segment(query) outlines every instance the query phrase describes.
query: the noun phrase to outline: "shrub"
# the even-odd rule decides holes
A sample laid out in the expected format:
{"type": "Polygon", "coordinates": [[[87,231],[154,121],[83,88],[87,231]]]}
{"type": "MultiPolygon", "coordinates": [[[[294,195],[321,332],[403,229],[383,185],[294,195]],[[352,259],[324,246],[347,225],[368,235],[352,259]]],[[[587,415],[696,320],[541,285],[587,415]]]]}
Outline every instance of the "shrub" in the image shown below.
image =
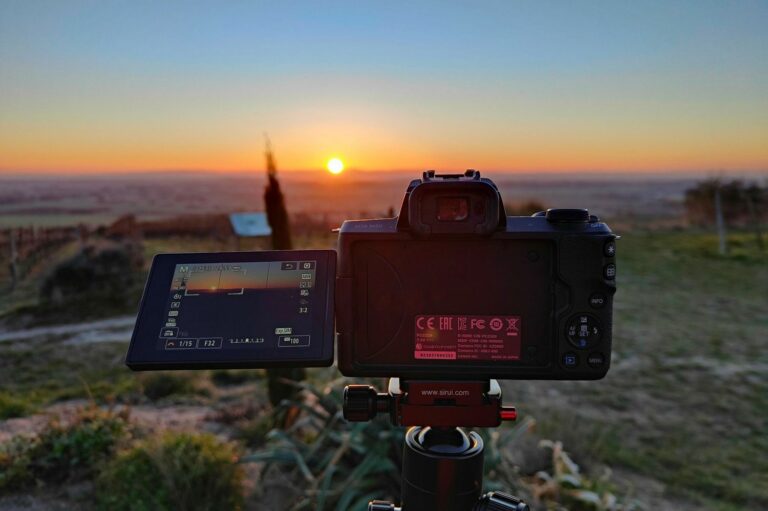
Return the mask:
{"type": "Polygon", "coordinates": [[[542,471],[538,472],[531,481],[534,498],[537,502],[551,503],[558,502],[566,505],[570,511],[634,511],[640,509],[639,504],[633,501],[623,502],[612,493],[612,487],[609,481],[610,471],[607,471],[600,479],[591,479],[582,474],[580,468],[564,450],[561,442],[554,442],[543,439],[539,445],[552,450],[552,466],[550,472],[542,471]]]}
{"type": "Polygon", "coordinates": [[[211,378],[214,384],[221,386],[235,385],[239,385],[256,380],[262,380],[264,376],[263,372],[259,370],[216,370],[211,373],[211,378]]]}
{"type": "Polygon", "coordinates": [[[30,466],[36,477],[45,481],[62,481],[68,479],[85,477],[93,473],[96,466],[111,455],[127,429],[127,414],[117,414],[94,407],[90,407],[80,410],[73,421],[65,426],[53,420],[38,437],[38,442],[31,454],[30,466]]]}
{"type": "Polygon", "coordinates": [[[235,424],[235,437],[249,447],[260,447],[266,442],[268,433],[275,425],[274,418],[267,415],[262,417],[240,421],[235,424]]]}
{"type": "MultiPolygon", "coordinates": [[[[261,472],[260,491],[256,496],[258,504],[265,503],[264,509],[311,509],[318,511],[365,509],[367,502],[375,498],[399,500],[403,441],[403,428],[394,427],[384,420],[350,424],[343,420],[341,414],[343,379],[337,379],[321,391],[310,384],[302,384],[307,394],[302,401],[284,402],[272,412],[273,416],[290,407],[300,407],[304,412],[292,426],[286,430],[272,429],[266,436],[260,450],[241,458],[241,462],[266,463],[261,472]]],[[[485,445],[485,491],[502,490],[514,493],[541,509],[584,511],[634,511],[639,509],[636,502],[626,502],[615,495],[607,474],[595,480],[582,473],[558,442],[539,441],[533,431],[535,421],[528,418],[514,425],[483,432],[485,445]],[[537,468],[534,477],[522,477],[520,463],[537,468]]],[[[260,444],[266,420],[250,422],[253,441],[246,437],[247,431],[240,430],[241,437],[253,444],[260,444]]]]}
{"type": "Polygon", "coordinates": [[[57,265],[44,280],[40,289],[40,296],[43,302],[66,307],[68,302],[98,300],[94,307],[104,307],[111,305],[124,305],[135,303],[135,288],[141,281],[143,258],[141,246],[133,243],[115,243],[101,242],[95,245],[87,245],[75,256],[57,265]]]}
{"type": "Polygon", "coordinates": [[[156,400],[176,394],[189,394],[194,392],[194,386],[189,376],[184,374],[165,372],[160,372],[156,373],[149,373],[142,375],[141,380],[144,395],[151,400],[156,400]]]}
{"type": "Polygon", "coordinates": [[[211,435],[169,434],[159,439],[143,442],[120,454],[110,462],[97,481],[97,502],[99,508],[113,511],[128,510],[132,511],[167,510],[174,509],[191,511],[239,509],[242,503],[242,467],[236,464],[237,455],[232,446],[218,441],[211,435]]]}
{"type": "Polygon", "coordinates": [[[34,476],[30,469],[30,456],[32,449],[32,442],[29,438],[21,436],[16,436],[9,441],[0,445],[0,495],[17,489],[21,489],[28,486],[34,482],[34,476]]]}
{"type": "Polygon", "coordinates": [[[21,417],[28,414],[31,409],[29,405],[25,401],[3,392],[0,392],[0,420],[4,420],[10,418],[21,417]]]}
{"type": "MultiPolygon", "coordinates": [[[[261,501],[270,503],[269,509],[312,509],[317,511],[363,509],[369,500],[376,498],[394,498],[399,494],[400,464],[399,460],[402,450],[403,430],[392,426],[384,420],[350,424],[342,419],[343,380],[339,379],[322,391],[307,383],[301,384],[309,394],[308,398],[293,402],[285,401],[273,411],[273,424],[290,409],[295,408],[305,411],[287,430],[273,429],[266,435],[265,443],[259,451],[242,458],[243,462],[266,463],[261,473],[261,492],[256,497],[261,501]],[[299,492],[282,492],[281,487],[296,487],[299,492]]],[[[251,423],[252,431],[240,431],[240,435],[250,444],[259,444],[268,420],[251,423]]]]}
{"type": "Polygon", "coordinates": [[[80,409],[73,420],[65,425],[56,420],[51,421],[39,435],[31,437],[19,436],[0,446],[0,493],[21,489],[37,481],[43,483],[55,483],[84,479],[92,475],[103,462],[112,455],[121,439],[127,434],[127,414],[117,414],[94,407],[80,409]]]}

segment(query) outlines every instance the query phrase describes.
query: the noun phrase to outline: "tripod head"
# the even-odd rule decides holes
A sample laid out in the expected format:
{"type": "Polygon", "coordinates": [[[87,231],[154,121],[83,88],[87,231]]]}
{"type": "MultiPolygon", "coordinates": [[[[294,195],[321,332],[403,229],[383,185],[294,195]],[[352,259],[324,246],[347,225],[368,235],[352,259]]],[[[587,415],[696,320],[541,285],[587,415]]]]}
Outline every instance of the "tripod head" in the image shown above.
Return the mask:
{"type": "Polygon", "coordinates": [[[463,430],[462,427],[497,427],[504,421],[515,420],[517,415],[514,407],[502,405],[501,388],[496,380],[474,381],[406,380],[390,378],[387,392],[381,394],[371,385],[348,385],[344,391],[343,413],[346,420],[354,422],[370,421],[380,413],[386,413],[394,426],[411,426],[406,434],[402,470],[402,508],[391,503],[376,500],[369,503],[369,511],[528,511],[528,505],[516,498],[503,492],[491,492],[481,496],[482,487],[484,443],[476,432],[463,430]]]}

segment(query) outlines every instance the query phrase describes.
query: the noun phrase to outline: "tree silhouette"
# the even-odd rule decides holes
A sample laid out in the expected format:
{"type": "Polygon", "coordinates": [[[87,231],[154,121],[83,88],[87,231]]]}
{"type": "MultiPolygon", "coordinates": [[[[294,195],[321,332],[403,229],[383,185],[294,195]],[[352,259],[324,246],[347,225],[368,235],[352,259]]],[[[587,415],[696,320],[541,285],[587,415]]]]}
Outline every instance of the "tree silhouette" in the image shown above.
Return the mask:
{"type": "MultiPolygon", "coordinates": [[[[267,182],[264,194],[264,200],[267,218],[272,232],[271,238],[272,242],[272,248],[276,250],[289,250],[293,248],[290,229],[290,224],[283,194],[277,176],[277,170],[269,138],[265,134],[266,149],[265,154],[267,166],[267,182]]],[[[295,398],[298,391],[297,387],[288,382],[293,381],[302,381],[306,375],[305,368],[275,368],[267,370],[268,392],[270,401],[273,406],[277,406],[282,400],[295,398]]]]}

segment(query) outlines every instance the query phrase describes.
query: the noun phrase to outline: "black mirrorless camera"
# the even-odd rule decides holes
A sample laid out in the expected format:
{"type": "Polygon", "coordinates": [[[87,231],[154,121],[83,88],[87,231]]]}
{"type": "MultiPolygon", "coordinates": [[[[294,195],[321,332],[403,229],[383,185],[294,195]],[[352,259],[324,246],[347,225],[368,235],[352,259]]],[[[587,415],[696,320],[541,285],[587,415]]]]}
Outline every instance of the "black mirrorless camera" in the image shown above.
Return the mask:
{"type": "Polygon", "coordinates": [[[437,175],[431,170],[409,184],[398,218],[345,221],[339,232],[338,251],[322,250],[171,254],[156,255],[148,279],[126,362],[133,369],[252,368],[279,366],[327,366],[334,362],[334,338],[338,337],[338,368],[346,376],[383,376],[425,380],[550,379],[590,380],[605,376],[611,355],[612,299],[615,289],[615,236],[607,225],[583,209],[552,209],[527,217],[507,216],[498,189],[492,181],[471,170],[463,174],[437,175]]]}

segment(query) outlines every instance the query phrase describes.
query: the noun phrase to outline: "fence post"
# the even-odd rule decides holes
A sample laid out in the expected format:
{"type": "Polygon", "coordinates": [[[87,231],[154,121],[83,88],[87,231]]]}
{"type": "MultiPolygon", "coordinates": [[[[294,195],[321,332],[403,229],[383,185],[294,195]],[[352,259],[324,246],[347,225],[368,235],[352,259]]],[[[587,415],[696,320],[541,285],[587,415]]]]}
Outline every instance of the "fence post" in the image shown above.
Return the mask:
{"type": "Polygon", "coordinates": [[[752,224],[758,248],[761,252],[764,250],[764,245],[761,226],[761,219],[754,202],[752,195],[748,191],[745,193],[747,206],[750,215],[750,219],[752,224]]]}
{"type": "Polygon", "coordinates": [[[719,253],[724,256],[727,252],[727,246],[726,229],[722,210],[721,187],[719,182],[717,182],[715,190],[715,195],[714,199],[715,203],[715,210],[716,222],[719,239],[719,253]]]}
{"type": "Polygon", "coordinates": [[[10,286],[10,290],[13,291],[17,283],[18,277],[18,265],[17,261],[18,257],[15,234],[13,229],[8,229],[9,243],[9,251],[10,249],[9,258],[10,256],[9,265],[10,277],[11,281],[10,286]]]}

